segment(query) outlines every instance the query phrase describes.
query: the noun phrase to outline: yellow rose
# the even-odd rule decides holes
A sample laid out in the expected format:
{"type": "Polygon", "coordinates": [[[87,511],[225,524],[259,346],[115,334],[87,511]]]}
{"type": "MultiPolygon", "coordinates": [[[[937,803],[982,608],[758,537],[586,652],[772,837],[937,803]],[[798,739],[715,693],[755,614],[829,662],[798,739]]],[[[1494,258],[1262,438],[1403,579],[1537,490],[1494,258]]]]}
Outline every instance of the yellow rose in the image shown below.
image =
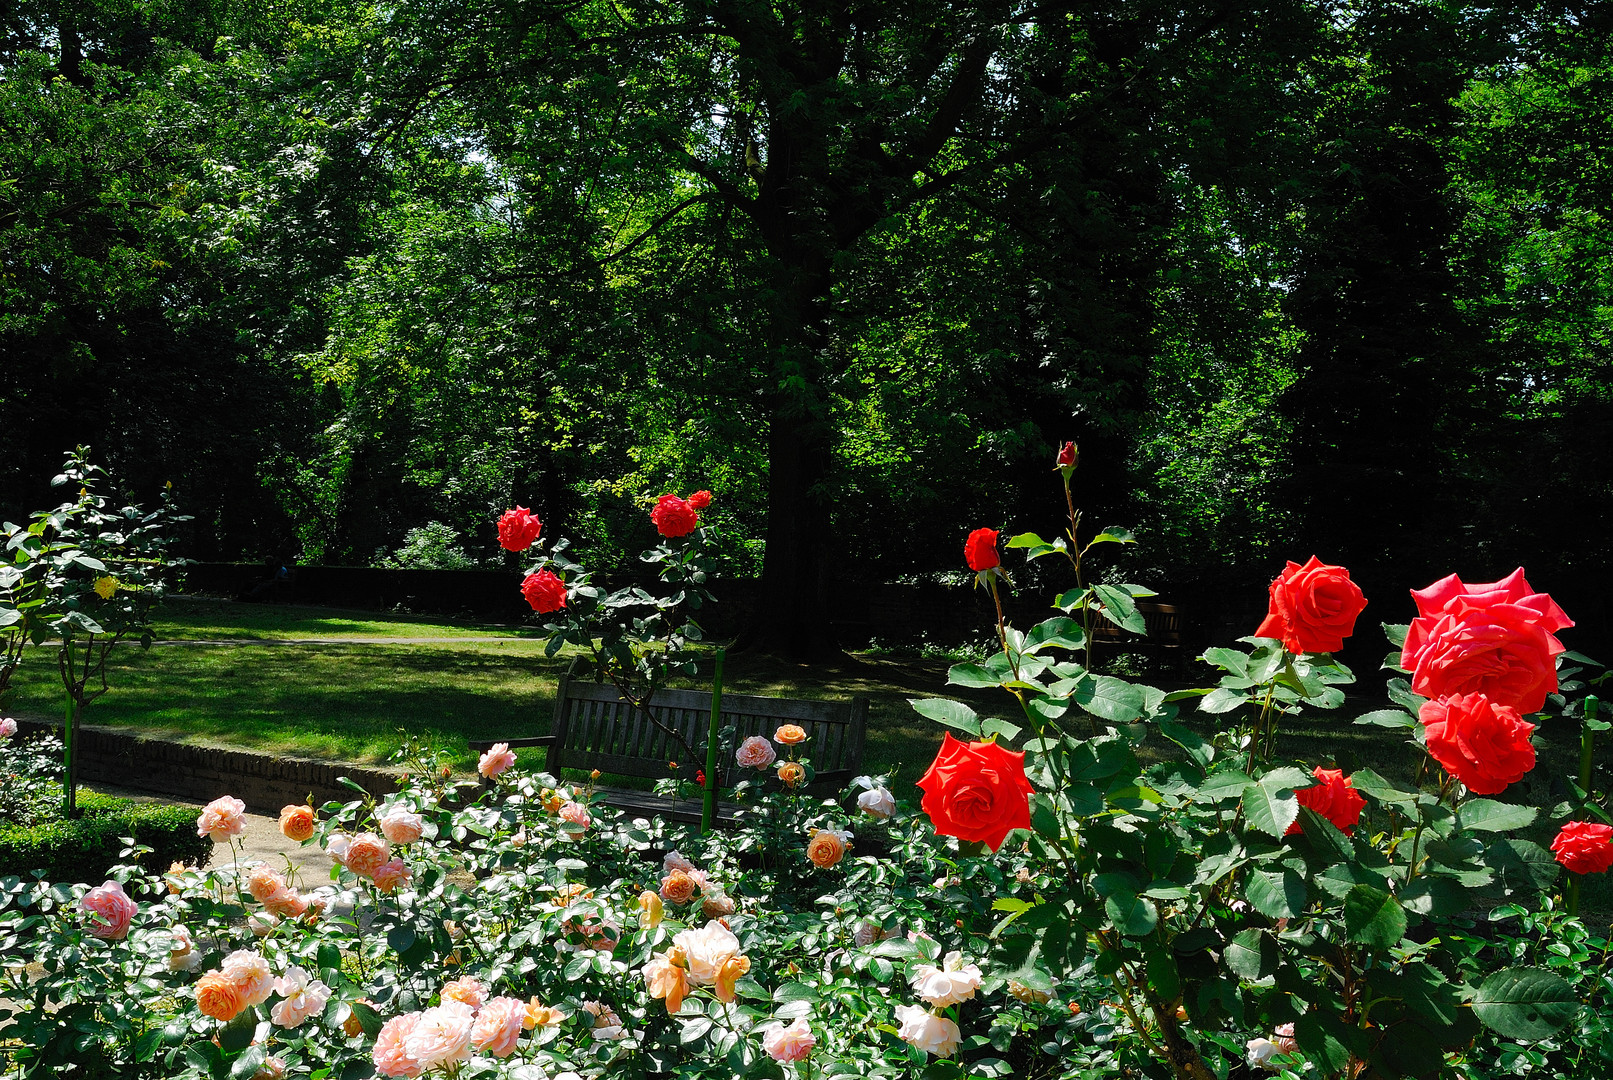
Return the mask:
{"type": "Polygon", "coordinates": [[[110,600],[118,589],[119,583],[115,577],[107,575],[99,577],[95,580],[93,587],[95,592],[104,600],[110,600]]]}

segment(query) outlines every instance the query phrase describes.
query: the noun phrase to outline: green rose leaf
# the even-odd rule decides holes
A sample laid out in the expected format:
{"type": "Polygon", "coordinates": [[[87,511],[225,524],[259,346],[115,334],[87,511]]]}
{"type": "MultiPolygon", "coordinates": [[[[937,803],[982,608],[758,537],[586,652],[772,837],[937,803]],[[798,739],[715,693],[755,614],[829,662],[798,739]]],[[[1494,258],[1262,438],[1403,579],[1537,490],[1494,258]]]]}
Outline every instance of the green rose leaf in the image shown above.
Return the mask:
{"type": "Polygon", "coordinates": [[[1344,907],[1345,924],[1349,940],[1380,948],[1390,948],[1398,944],[1404,936],[1407,924],[1406,915],[1394,897],[1387,892],[1362,883],[1351,888],[1345,898],[1344,907]]]}
{"type": "Polygon", "coordinates": [[[1290,870],[1257,870],[1248,877],[1245,887],[1245,895],[1250,905],[1262,914],[1272,919],[1293,918],[1303,911],[1307,901],[1307,893],[1304,881],[1298,874],[1290,870]]]}
{"type": "Polygon", "coordinates": [[[1204,696],[1199,705],[1199,711],[1214,714],[1219,714],[1231,711],[1243,704],[1247,699],[1243,693],[1223,688],[1218,688],[1204,696]]]}
{"type": "Polygon", "coordinates": [[[1243,979],[1252,982],[1263,980],[1274,974],[1279,966],[1280,958],[1276,941],[1268,932],[1260,929],[1247,929],[1236,935],[1224,950],[1223,958],[1229,970],[1243,979]]]}
{"type": "Polygon", "coordinates": [[[1124,589],[1106,585],[1096,585],[1092,590],[1103,610],[1103,614],[1111,621],[1122,628],[1133,633],[1143,634],[1147,631],[1144,617],[1137,611],[1135,602],[1130,594],[1124,589]]]}
{"type": "Polygon", "coordinates": [[[1374,711],[1356,718],[1354,724],[1401,729],[1410,729],[1416,726],[1417,718],[1401,709],[1388,709],[1374,711]]]}
{"type": "Polygon", "coordinates": [[[1558,876],[1559,866],[1550,851],[1530,841],[1514,839],[1499,839],[1486,848],[1483,857],[1484,864],[1494,870],[1506,891],[1539,891],[1550,885],[1558,876]]]}
{"type": "Polygon", "coordinates": [[[917,713],[942,724],[964,732],[977,739],[982,737],[981,724],[977,713],[970,707],[960,702],[938,698],[909,699],[909,703],[917,713]]]}
{"type": "Polygon", "coordinates": [[[1158,921],[1157,909],[1150,900],[1127,893],[1117,893],[1109,896],[1105,901],[1105,910],[1112,923],[1127,937],[1137,938],[1144,937],[1154,929],[1158,921]]]}
{"type": "Polygon", "coordinates": [[[1242,802],[1246,819],[1250,827],[1280,839],[1297,818],[1300,805],[1293,791],[1294,786],[1308,787],[1311,779],[1296,770],[1288,769],[1274,771],[1265,775],[1244,791],[1242,802]]]}
{"type": "Polygon", "coordinates": [[[1001,681],[996,674],[977,664],[964,663],[954,665],[949,669],[947,684],[975,688],[997,687],[1001,681]]]}
{"type": "Polygon", "coordinates": [[[1128,723],[1139,718],[1145,709],[1145,696],[1139,688],[1123,680],[1108,676],[1087,676],[1081,677],[1071,694],[1071,699],[1084,710],[1114,724],[1128,723]]]}
{"type": "Polygon", "coordinates": [[[1520,1041],[1534,1041],[1548,1037],[1564,1026],[1580,1010],[1580,1003],[1570,985],[1556,974],[1537,968],[1509,968],[1491,975],[1480,985],[1473,1005],[1474,1011],[1483,1024],[1504,1037],[1520,1041]]]}
{"type": "Polygon", "coordinates": [[[1467,908],[1469,903],[1468,890],[1459,882],[1451,878],[1423,876],[1417,879],[1400,891],[1400,898],[1406,909],[1422,915],[1448,916],[1458,914],[1467,908]]]}
{"type": "Polygon", "coordinates": [[[1477,799],[1461,804],[1457,816],[1459,827],[1470,830],[1493,832],[1505,832],[1526,827],[1533,823],[1538,814],[1537,808],[1506,803],[1485,799],[1477,799]]]}

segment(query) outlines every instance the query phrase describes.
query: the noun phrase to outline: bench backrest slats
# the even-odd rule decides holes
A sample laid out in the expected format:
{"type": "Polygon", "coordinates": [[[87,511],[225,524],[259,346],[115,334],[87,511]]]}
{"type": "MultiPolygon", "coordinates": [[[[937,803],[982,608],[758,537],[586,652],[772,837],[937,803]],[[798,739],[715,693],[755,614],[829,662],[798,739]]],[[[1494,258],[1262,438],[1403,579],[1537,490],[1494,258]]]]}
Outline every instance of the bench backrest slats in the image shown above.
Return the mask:
{"type": "MultiPolygon", "coordinates": [[[[649,705],[659,725],[621,699],[613,686],[561,678],[547,769],[554,773],[569,768],[632,776],[659,778],[667,775],[669,761],[681,761],[689,752],[666,728],[680,732],[697,755],[696,767],[703,767],[711,704],[710,692],[662,689],[649,705]]],[[[859,696],[847,701],[806,701],[724,694],[720,726],[732,730],[732,746],[753,735],[770,738],[782,723],[795,723],[804,728],[811,739],[806,747],[819,783],[843,785],[860,765],[867,699],[859,696]]],[[[745,776],[729,752],[722,768],[722,784],[731,785],[745,776]]]]}

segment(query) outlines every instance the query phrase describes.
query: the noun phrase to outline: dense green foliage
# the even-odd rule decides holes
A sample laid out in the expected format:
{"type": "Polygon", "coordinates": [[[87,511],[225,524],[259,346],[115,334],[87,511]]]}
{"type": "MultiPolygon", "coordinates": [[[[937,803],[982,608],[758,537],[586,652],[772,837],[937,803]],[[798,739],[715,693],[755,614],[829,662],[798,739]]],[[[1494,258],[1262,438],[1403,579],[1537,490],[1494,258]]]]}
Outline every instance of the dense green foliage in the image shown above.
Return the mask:
{"type": "Polygon", "coordinates": [[[1605,448],[1613,418],[1608,361],[1610,152],[1599,131],[1613,85],[1612,22],[1604,6],[1373,0],[1347,9],[1288,0],[1243,5],[922,3],[855,7],[810,0],[762,9],[727,0],[559,4],[290,0],[275,5],[67,0],[5,16],[0,54],[0,428],[17,434],[0,460],[0,509],[17,519],[67,443],[88,442],[140,491],[172,478],[197,515],[191,554],[368,563],[400,550],[410,529],[456,529],[466,559],[494,558],[492,513],[518,501],[565,528],[590,566],[608,570],[649,540],[640,502],[664,489],[718,491],[710,516],[727,570],[765,573],[778,644],[800,651],[819,645],[830,583],[952,569],[962,521],[1026,520],[1026,489],[1061,440],[1081,441],[1086,505],[1142,527],[1152,561],[1129,570],[1186,598],[1269,578],[1283,555],[1347,562],[1372,595],[1451,570],[1494,577],[1520,562],[1587,613],[1610,594],[1606,532],[1574,527],[1613,510],[1605,448]],[[1533,547],[1544,526],[1557,531],[1548,557],[1533,547]]]}

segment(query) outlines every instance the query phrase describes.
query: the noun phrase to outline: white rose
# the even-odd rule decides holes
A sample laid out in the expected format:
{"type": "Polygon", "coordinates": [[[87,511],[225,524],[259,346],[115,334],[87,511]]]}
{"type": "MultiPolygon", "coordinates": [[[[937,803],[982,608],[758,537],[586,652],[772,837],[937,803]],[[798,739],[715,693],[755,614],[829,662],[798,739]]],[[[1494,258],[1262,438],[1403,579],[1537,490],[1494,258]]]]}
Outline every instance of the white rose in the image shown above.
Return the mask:
{"type": "Polygon", "coordinates": [[[1269,1061],[1280,1052],[1278,1046],[1270,1040],[1263,1038],[1256,1038],[1246,1041],[1247,1061],[1250,1066],[1262,1068],[1269,1070],[1274,1070],[1278,1067],[1269,1061]]]}
{"type": "Polygon", "coordinates": [[[740,954],[741,947],[737,937],[718,921],[710,921],[704,928],[684,930],[674,937],[672,945],[682,950],[687,960],[688,978],[693,985],[713,985],[724,962],[740,954]]]}
{"type": "Polygon", "coordinates": [[[859,808],[873,818],[880,819],[888,818],[895,812],[895,799],[889,790],[883,787],[878,787],[864,792],[858,796],[857,804],[859,808]]]}
{"type": "Polygon", "coordinates": [[[940,1057],[950,1056],[957,1048],[961,1040],[961,1033],[955,1022],[915,1005],[897,1005],[894,1010],[899,1023],[898,1037],[927,1053],[940,1057]]]}
{"type": "Polygon", "coordinates": [[[921,965],[915,969],[912,982],[916,994],[935,1008],[945,1008],[971,998],[982,983],[982,973],[976,965],[963,963],[961,953],[955,951],[947,954],[942,967],[938,968],[932,965],[921,965]]]}

